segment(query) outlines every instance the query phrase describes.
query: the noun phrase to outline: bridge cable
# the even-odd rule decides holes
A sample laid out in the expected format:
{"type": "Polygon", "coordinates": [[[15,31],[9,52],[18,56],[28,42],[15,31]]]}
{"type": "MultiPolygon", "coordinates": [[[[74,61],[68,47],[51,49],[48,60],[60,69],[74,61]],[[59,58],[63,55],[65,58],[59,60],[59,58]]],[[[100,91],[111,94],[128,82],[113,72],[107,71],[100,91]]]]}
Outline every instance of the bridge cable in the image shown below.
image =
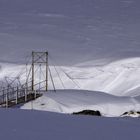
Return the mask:
{"type": "Polygon", "coordinates": [[[51,72],[50,67],[48,68],[49,70],[49,72],[52,83],[55,93],[56,91],[56,90],[53,78],[51,72]]]}
{"type": "MultiPolygon", "coordinates": [[[[66,76],[67,77],[72,81],[74,85],[76,85],[80,90],[81,88],[74,80],[70,75],[63,70],[61,66],[58,65],[58,66],[61,70],[66,76]]],[[[54,62],[56,65],[56,61],[49,55],[50,60],[54,62]]],[[[49,52],[49,54],[50,54],[50,53],[49,52]]]]}

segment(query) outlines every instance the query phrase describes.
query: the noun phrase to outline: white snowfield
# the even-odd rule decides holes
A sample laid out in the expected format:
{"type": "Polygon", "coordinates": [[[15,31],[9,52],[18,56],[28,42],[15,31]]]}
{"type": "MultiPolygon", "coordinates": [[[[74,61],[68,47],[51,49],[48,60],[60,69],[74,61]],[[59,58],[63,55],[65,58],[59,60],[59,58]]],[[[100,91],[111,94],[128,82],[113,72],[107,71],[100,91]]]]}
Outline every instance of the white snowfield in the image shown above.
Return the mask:
{"type": "Polygon", "coordinates": [[[85,110],[89,110],[100,111],[103,116],[113,117],[122,115],[126,112],[133,111],[137,112],[140,108],[140,98],[126,97],[119,97],[100,92],[79,90],[59,90],[55,92],[53,91],[49,91],[39,98],[34,101],[27,103],[20,108],[23,109],[31,109],[47,111],[63,113],[68,113],[73,114],[71,113],[79,112],[85,110]]]}
{"type": "Polygon", "coordinates": [[[77,116],[60,114],[40,111],[36,111],[30,110],[32,111],[10,109],[4,110],[6,109],[1,109],[0,112],[1,119],[0,120],[0,130],[1,130],[0,134],[0,138],[3,140],[7,140],[11,139],[12,140],[87,140],[95,140],[134,140],[139,140],[140,132],[139,134],[140,128],[140,123],[139,118],[111,118],[83,116],[77,116]]]}

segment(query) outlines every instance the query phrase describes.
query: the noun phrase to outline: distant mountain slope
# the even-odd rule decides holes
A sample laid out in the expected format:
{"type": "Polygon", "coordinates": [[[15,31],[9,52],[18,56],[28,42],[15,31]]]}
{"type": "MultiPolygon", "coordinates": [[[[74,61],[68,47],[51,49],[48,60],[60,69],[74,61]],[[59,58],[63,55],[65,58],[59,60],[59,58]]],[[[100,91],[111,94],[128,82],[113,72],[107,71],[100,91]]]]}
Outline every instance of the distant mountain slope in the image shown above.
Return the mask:
{"type": "MultiPolygon", "coordinates": [[[[64,66],[63,67],[55,66],[56,67],[50,66],[50,67],[52,74],[56,90],[57,89],[75,89],[86,90],[99,91],[118,96],[127,96],[131,97],[138,96],[140,95],[139,88],[140,90],[140,76],[139,78],[140,72],[140,58],[132,58],[130,59],[126,59],[114,62],[107,64],[102,64],[103,60],[102,59],[100,63],[98,60],[98,65],[95,61],[81,64],[74,67],[64,66]]],[[[1,80],[5,78],[6,76],[13,77],[17,76],[18,74],[22,74],[21,80],[25,80],[26,78],[26,72],[25,74],[26,69],[24,65],[14,65],[6,63],[1,64],[1,69],[0,78],[1,80]]],[[[49,79],[49,90],[53,89],[52,84],[50,78],[49,79]]],[[[38,79],[38,77],[35,78],[38,79]]]]}
{"type": "Polygon", "coordinates": [[[81,64],[77,67],[63,67],[63,71],[67,73],[67,76],[63,74],[63,73],[59,67],[58,68],[58,69],[63,80],[65,84],[66,88],[73,87],[73,88],[77,88],[89,90],[100,91],[108,93],[113,95],[120,96],[135,96],[140,95],[139,88],[140,90],[140,77],[137,75],[140,75],[140,58],[132,58],[130,59],[126,59],[114,62],[107,64],[100,65],[96,65],[96,62],[92,61],[86,65],[86,62],[82,64],[81,64]],[[92,63],[95,66],[91,67],[92,63]],[[73,80],[76,84],[75,84],[71,81],[73,80]],[[68,79],[71,78],[72,80],[68,79]],[[69,78],[66,77],[69,76],[69,78]]]}

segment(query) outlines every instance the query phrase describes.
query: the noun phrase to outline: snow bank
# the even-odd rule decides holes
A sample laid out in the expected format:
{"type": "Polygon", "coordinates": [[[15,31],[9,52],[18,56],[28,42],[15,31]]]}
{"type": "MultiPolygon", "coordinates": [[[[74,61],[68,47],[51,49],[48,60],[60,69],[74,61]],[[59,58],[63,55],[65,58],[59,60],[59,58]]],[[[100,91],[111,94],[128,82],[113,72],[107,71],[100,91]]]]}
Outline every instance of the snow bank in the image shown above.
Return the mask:
{"type": "Polygon", "coordinates": [[[20,108],[23,109],[31,109],[49,111],[63,113],[69,113],[78,112],[84,110],[96,110],[100,111],[103,116],[119,116],[123,114],[124,112],[128,112],[132,110],[135,111],[139,111],[140,105],[140,100],[136,100],[135,98],[131,97],[119,97],[100,92],[91,91],[73,90],[60,90],[55,92],[51,91],[44,93],[44,95],[34,101],[27,103],[20,108]]]}

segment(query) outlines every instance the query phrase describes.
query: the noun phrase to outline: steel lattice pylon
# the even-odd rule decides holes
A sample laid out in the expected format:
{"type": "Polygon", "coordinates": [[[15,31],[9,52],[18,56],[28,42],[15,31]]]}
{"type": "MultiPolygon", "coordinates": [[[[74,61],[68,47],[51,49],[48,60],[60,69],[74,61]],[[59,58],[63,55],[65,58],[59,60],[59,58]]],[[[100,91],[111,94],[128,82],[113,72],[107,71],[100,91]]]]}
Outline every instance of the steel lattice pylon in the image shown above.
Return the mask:
{"type": "Polygon", "coordinates": [[[41,73],[44,75],[45,75],[45,84],[46,82],[45,87],[46,92],[48,89],[48,52],[32,52],[32,91],[36,90],[35,89],[34,85],[35,87],[35,68],[38,64],[38,66],[44,65],[46,68],[44,69],[46,70],[41,73]],[[43,74],[44,73],[46,74],[43,74]]]}

